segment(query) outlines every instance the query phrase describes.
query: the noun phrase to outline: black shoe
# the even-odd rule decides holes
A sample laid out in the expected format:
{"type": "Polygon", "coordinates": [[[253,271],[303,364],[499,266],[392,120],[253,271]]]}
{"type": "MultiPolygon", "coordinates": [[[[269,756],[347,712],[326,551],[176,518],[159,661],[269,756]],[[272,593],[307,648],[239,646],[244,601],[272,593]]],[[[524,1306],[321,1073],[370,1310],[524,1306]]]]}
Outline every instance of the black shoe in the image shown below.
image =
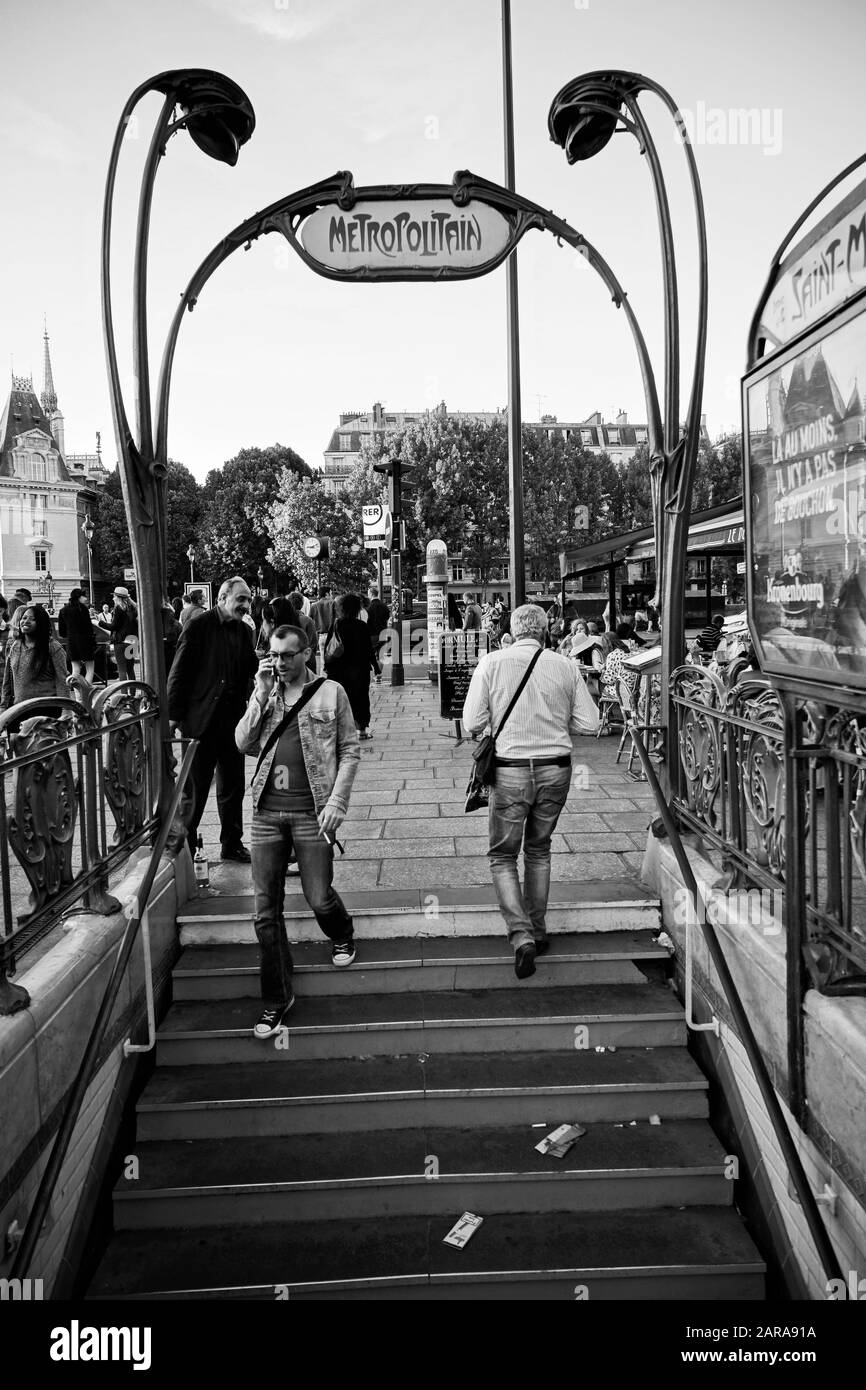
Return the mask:
{"type": "Polygon", "coordinates": [[[344,968],[350,966],[355,958],[355,949],[353,941],[351,939],[345,942],[332,944],[332,961],[335,967],[340,968],[344,968]]]}
{"type": "Polygon", "coordinates": [[[535,973],[536,947],[535,942],[528,942],[520,946],[515,953],[515,973],[518,979],[528,978],[535,973]]]}
{"type": "Polygon", "coordinates": [[[535,938],[535,952],[537,957],[546,954],[550,948],[550,942],[547,937],[535,938]]]}
{"type": "Polygon", "coordinates": [[[251,863],[251,856],[249,850],[241,843],[231,847],[223,847],[221,851],[221,860],[226,861],[232,861],[247,864],[251,863]]]}
{"type": "Polygon", "coordinates": [[[266,1039],[275,1035],[281,1030],[285,1018],[295,1002],[293,994],[287,1003],[282,1006],[265,1010],[253,1029],[254,1036],[258,1039],[266,1039]]]}

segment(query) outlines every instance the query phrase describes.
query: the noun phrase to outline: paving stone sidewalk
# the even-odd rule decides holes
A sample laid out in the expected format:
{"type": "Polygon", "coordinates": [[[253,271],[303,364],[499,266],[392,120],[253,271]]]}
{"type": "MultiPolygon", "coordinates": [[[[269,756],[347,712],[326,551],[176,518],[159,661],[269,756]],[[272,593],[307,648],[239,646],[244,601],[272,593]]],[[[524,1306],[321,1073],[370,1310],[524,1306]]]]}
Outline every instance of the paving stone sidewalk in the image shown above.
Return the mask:
{"type": "MultiPolygon", "coordinates": [[[[415,680],[402,687],[372,686],[372,739],[362,744],[361,765],[354,784],[349,814],[338,835],[346,850],[335,866],[335,884],[340,891],[420,889],[490,885],[486,813],[463,814],[473,742],[457,743],[455,725],[440,718],[437,689],[428,681],[415,680]]],[[[624,878],[639,880],[648,825],[655,815],[654,798],[645,783],[635,782],[626,775],[627,749],[616,765],[619,732],[615,736],[574,738],[573,786],[553,840],[552,882],[624,878]]],[[[200,828],[211,867],[211,889],[223,894],[243,894],[252,890],[248,867],[219,863],[219,823],[213,791],[200,828]]],[[[245,839],[249,839],[251,804],[248,792],[244,813],[245,839]]],[[[296,878],[288,879],[287,894],[300,892],[296,878]]]]}

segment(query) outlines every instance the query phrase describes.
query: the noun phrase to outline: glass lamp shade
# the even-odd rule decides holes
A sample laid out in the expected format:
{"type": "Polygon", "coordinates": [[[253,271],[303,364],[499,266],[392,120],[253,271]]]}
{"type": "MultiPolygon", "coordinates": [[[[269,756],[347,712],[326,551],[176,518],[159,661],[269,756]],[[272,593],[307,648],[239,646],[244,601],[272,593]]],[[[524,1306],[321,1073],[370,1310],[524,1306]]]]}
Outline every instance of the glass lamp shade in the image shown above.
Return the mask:
{"type": "Polygon", "coordinates": [[[635,74],[614,72],[588,74],[571,81],[557,94],[550,108],[548,124],[551,139],[564,149],[569,164],[591,158],[605,147],[615,132],[625,98],[641,91],[641,81],[635,74]]]}
{"type": "Polygon", "coordinates": [[[255,128],[255,114],[250,100],[239,86],[223,74],[209,70],[190,69],[163,73],[151,84],[168,95],[174,95],[178,104],[188,116],[186,127],[194,143],[208,156],[232,166],[236,164],[240,149],[250,138],[255,128]]]}

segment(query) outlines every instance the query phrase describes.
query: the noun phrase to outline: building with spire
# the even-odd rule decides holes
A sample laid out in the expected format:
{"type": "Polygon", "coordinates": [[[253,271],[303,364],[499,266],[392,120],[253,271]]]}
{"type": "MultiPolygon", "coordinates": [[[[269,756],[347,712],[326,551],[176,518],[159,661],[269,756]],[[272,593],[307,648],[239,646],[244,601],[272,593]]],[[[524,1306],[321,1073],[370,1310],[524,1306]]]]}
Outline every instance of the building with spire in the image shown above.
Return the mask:
{"type": "Polygon", "coordinates": [[[0,421],[0,590],[9,597],[21,586],[57,609],[75,586],[87,587],[88,571],[87,545],[80,527],[107,477],[98,442],[95,454],[66,456],[64,422],[55,389],[47,328],[44,333],[43,390],[37,398],[31,376],[12,375],[11,388],[0,421]]]}

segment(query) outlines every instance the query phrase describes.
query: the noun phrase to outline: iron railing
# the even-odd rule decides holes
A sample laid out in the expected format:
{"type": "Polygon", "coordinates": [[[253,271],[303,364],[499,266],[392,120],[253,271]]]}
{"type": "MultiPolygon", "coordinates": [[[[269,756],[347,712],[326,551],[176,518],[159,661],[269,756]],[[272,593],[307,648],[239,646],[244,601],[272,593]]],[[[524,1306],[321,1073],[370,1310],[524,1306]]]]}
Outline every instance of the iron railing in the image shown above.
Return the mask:
{"type": "MultiPolygon", "coordinates": [[[[715,931],[706,914],[700,911],[699,891],[695,876],[683,845],[675,815],[660,784],[650,755],[637,727],[633,726],[630,731],[632,739],[659,810],[659,818],[670,841],[682,878],[683,885],[691,900],[693,918],[699,923],[737,1033],[741,1040],[772,1126],[792,1187],[801,1205],[805,1221],[828,1280],[840,1278],[842,1273],[838,1258],[777,1095],[765,1060],[715,931]]],[[[683,670],[692,671],[697,668],[676,668],[671,678],[672,692],[676,691],[683,670]]],[[[678,716],[684,697],[675,694],[678,716]]],[[[691,1025],[691,1002],[689,989],[687,1016],[691,1025]]],[[[695,709],[699,714],[702,706],[695,701],[695,709]]],[[[687,971],[687,984],[690,988],[691,975],[687,971]]]]}
{"type": "Polygon", "coordinates": [[[788,950],[805,963],[808,984],[827,994],[866,993],[866,718],[843,708],[799,703],[792,723],[781,697],[763,676],[744,677],[730,689],[710,670],[688,665],[675,669],[671,683],[677,717],[680,787],[672,802],[681,827],[695,832],[720,859],[724,889],[756,887],[769,892],[785,927],[788,950]]]}
{"type": "Polygon", "coordinates": [[[13,1262],[12,1277],[18,1277],[28,1269],[38,1242],[88,1088],[95,1070],[103,1041],[158,872],[161,859],[171,839],[180,803],[198,746],[197,739],[187,742],[177,779],[171,792],[166,815],[162,821],[151,852],[147,868],[127,917],[127,923],[116,954],[114,965],[88,1039],[76,1077],[65,1103],[63,1115],[13,1262]]]}
{"type": "Polygon", "coordinates": [[[163,752],[160,746],[158,699],[152,688],[136,680],[115,683],[97,693],[80,677],[70,677],[70,697],[26,700],[0,714],[0,871],[3,911],[0,935],[0,989],[21,958],[55,926],[60,916],[78,903],[96,912],[116,912],[121,905],[108,891],[109,875],[159,828],[157,812],[163,752]]]}

